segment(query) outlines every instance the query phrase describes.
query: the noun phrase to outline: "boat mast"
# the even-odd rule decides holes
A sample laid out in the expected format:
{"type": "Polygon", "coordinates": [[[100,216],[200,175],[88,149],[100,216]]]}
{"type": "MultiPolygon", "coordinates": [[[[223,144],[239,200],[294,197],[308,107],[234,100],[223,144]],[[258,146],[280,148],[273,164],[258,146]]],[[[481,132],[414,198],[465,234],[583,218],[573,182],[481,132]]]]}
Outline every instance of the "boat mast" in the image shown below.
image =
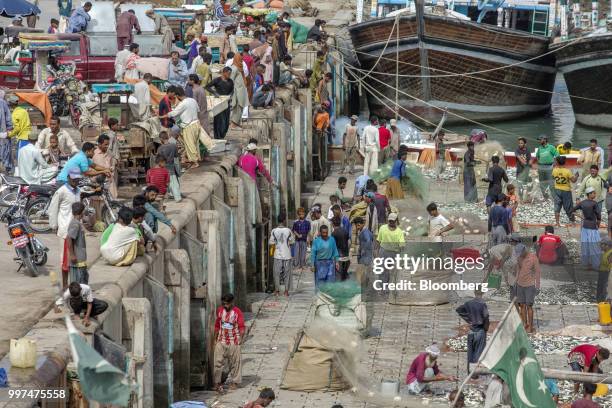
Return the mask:
{"type": "Polygon", "coordinates": [[[424,0],[415,0],[417,29],[418,43],[421,71],[421,79],[423,98],[426,101],[431,100],[431,92],[428,61],[428,53],[424,41],[425,32],[424,9],[424,0]]]}

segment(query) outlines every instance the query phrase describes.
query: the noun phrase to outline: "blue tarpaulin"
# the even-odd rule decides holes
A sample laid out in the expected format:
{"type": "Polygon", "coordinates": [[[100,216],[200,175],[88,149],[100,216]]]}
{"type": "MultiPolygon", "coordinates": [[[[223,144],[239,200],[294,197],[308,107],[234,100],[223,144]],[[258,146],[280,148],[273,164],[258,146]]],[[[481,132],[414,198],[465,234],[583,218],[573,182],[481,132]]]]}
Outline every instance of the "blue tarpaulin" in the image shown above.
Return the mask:
{"type": "Polygon", "coordinates": [[[35,5],[30,3],[25,0],[0,0],[0,16],[7,17],[11,18],[18,15],[23,16],[37,15],[41,13],[41,10],[35,5]]]}

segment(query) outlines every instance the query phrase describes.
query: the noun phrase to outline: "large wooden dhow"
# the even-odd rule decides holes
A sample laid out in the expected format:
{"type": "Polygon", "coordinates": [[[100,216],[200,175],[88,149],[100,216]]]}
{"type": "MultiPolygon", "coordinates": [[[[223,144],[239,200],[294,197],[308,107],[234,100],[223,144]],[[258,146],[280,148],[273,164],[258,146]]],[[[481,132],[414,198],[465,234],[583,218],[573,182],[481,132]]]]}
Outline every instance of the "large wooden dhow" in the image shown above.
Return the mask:
{"type": "Polygon", "coordinates": [[[417,7],[417,13],[405,14],[395,17],[370,20],[347,28],[354,52],[346,54],[357,59],[362,75],[372,70],[371,76],[364,82],[376,90],[368,93],[368,101],[371,113],[386,117],[396,116],[394,110],[397,96],[400,115],[417,122],[438,122],[444,108],[449,110],[448,123],[464,123],[468,120],[487,121],[506,120],[549,110],[551,94],[555,79],[554,57],[548,54],[549,38],[475,22],[451,16],[426,13],[417,7]],[[395,18],[399,19],[399,36],[394,27],[395,18]],[[472,76],[464,73],[481,72],[472,76]],[[394,91],[397,83],[400,92],[394,91]],[[396,54],[400,62],[396,65],[396,54]]]}
{"type": "Polygon", "coordinates": [[[556,51],[556,62],[558,70],[563,74],[570,96],[572,106],[577,122],[584,125],[597,127],[612,128],[612,33],[593,35],[554,44],[551,49],[556,51]]]}

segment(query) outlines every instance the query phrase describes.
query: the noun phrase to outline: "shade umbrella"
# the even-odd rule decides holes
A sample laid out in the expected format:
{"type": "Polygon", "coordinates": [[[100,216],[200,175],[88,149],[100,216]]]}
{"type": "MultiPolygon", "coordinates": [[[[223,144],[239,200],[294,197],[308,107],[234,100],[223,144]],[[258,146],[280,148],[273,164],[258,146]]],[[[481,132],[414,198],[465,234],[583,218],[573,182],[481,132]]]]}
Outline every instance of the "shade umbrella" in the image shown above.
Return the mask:
{"type": "Polygon", "coordinates": [[[0,16],[11,18],[19,15],[24,17],[33,15],[37,15],[41,13],[39,7],[25,0],[0,0],[0,16]]]}

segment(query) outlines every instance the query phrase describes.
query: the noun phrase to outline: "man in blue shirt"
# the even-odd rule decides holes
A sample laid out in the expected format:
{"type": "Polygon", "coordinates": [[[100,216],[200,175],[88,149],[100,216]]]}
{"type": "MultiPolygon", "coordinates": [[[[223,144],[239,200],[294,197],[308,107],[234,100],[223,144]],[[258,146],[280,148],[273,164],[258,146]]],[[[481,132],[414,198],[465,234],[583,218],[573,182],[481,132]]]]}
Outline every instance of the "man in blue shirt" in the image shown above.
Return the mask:
{"type": "Polygon", "coordinates": [[[492,206],[489,214],[488,223],[488,231],[490,234],[490,239],[489,241],[490,247],[506,242],[507,237],[510,233],[509,214],[504,203],[507,197],[503,194],[498,194],[495,199],[495,205],[492,206]]]}
{"type": "Polygon", "coordinates": [[[145,216],[145,220],[154,233],[158,233],[158,220],[167,225],[171,230],[173,234],[176,234],[176,229],[173,225],[170,219],[162,212],[157,209],[154,204],[159,193],[159,189],[155,186],[148,186],[145,190],[144,196],[146,200],[144,207],[147,212],[145,216]]]}
{"type": "Polygon", "coordinates": [[[91,177],[101,174],[106,174],[109,178],[111,174],[110,169],[94,164],[92,160],[95,149],[95,144],[86,141],[82,146],[82,150],[68,160],[56,179],[59,185],[67,183],[69,171],[74,168],[79,168],[80,171],[84,176],[91,177]]]}
{"type": "Polygon", "coordinates": [[[68,27],[66,32],[70,33],[74,33],[85,32],[88,24],[91,19],[90,15],[88,13],[92,7],[92,3],[88,1],[83,6],[76,9],[74,11],[70,17],[68,23],[68,27]]]}
{"type": "Polygon", "coordinates": [[[332,236],[329,236],[329,228],[325,225],[321,225],[319,229],[319,236],[316,237],[312,244],[311,251],[311,257],[313,268],[315,275],[315,286],[318,291],[319,284],[327,282],[335,282],[335,271],[340,268],[338,262],[339,255],[335,240],[332,236]]]}

